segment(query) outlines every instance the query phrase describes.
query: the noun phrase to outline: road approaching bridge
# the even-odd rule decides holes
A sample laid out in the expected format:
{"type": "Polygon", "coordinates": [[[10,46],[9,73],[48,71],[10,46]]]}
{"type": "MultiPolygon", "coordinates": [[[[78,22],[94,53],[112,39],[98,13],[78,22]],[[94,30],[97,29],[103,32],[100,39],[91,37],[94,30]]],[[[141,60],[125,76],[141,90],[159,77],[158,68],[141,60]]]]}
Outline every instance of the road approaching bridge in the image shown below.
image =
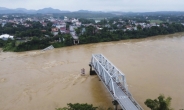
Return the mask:
{"type": "Polygon", "coordinates": [[[93,54],[91,60],[90,65],[89,63],[90,69],[90,75],[97,74],[105,86],[112,96],[114,100],[113,103],[115,106],[115,110],[117,110],[117,106],[120,105],[121,109],[126,110],[143,110],[142,108],[135,100],[132,96],[130,92],[129,92],[127,87],[125,75],[120,71],[106,58],[101,54],[93,54]]]}

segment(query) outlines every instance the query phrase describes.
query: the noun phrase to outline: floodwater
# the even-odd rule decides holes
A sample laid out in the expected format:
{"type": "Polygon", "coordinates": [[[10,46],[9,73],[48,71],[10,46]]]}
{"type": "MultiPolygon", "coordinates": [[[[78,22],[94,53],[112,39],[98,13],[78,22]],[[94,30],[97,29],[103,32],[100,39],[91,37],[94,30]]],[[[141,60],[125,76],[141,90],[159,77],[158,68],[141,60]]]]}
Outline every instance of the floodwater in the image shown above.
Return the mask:
{"type": "Polygon", "coordinates": [[[127,40],[115,42],[99,43],[95,44],[81,45],[62,48],[52,50],[43,52],[38,50],[36,51],[23,52],[19,53],[5,52],[0,52],[0,110],[53,110],[59,107],[64,107],[68,103],[88,103],[93,104],[96,106],[112,107],[112,98],[97,76],[89,76],[89,62],[93,53],[101,53],[105,56],[125,74],[129,90],[137,101],[144,109],[149,109],[144,105],[144,101],[148,98],[155,98],[162,94],[172,97],[172,107],[176,110],[184,108],[184,37],[184,33],[178,33],[176,34],[161,36],[157,36],[144,39],[131,40],[127,40]],[[80,76],[80,69],[85,68],[86,72],[86,76],[80,76]]]}

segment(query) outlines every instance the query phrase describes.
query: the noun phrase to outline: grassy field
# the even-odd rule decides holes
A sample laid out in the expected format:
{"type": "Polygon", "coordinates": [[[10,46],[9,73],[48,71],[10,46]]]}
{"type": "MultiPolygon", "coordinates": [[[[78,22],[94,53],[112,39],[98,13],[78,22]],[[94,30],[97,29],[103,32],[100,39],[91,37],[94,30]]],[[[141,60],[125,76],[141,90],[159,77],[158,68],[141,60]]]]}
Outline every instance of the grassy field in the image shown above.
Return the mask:
{"type": "Polygon", "coordinates": [[[150,20],[150,23],[158,23],[159,24],[163,22],[164,21],[158,20],[150,20]]]}

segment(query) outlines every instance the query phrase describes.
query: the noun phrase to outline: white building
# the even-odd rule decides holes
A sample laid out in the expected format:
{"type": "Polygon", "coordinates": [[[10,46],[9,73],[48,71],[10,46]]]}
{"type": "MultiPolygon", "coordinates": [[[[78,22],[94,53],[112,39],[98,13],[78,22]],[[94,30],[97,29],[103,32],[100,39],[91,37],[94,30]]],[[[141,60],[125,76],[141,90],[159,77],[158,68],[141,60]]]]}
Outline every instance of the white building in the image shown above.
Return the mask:
{"type": "Polygon", "coordinates": [[[78,19],[73,18],[71,21],[72,23],[79,22],[78,19]]]}
{"type": "Polygon", "coordinates": [[[69,20],[65,15],[64,17],[64,21],[68,21],[69,20]]]}
{"type": "Polygon", "coordinates": [[[66,25],[56,25],[56,28],[60,29],[61,28],[65,27],[66,29],[66,25]]]}
{"type": "Polygon", "coordinates": [[[4,34],[0,36],[0,39],[5,40],[7,40],[9,38],[13,40],[14,38],[14,36],[11,36],[7,34],[4,34]]]}
{"type": "Polygon", "coordinates": [[[75,22],[75,25],[79,27],[83,24],[80,22],[75,22]]]}

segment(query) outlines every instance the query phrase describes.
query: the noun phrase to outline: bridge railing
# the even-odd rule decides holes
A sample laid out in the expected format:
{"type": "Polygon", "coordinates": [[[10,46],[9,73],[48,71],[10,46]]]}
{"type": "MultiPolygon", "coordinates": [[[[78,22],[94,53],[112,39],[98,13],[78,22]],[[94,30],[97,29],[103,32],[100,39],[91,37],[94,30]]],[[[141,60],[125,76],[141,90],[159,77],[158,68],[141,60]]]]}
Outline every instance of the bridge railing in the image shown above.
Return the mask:
{"type": "Polygon", "coordinates": [[[54,48],[51,44],[50,46],[42,50],[42,51],[46,51],[49,50],[54,49],[54,48]]]}
{"type": "Polygon", "coordinates": [[[118,82],[119,87],[120,87],[127,93],[129,93],[126,82],[125,75],[120,71],[106,58],[101,54],[93,54],[92,57],[91,62],[93,62],[91,63],[95,65],[93,66],[97,68],[94,68],[98,70],[96,71],[98,71],[100,76],[102,76],[102,77],[105,82],[111,89],[113,93],[116,93],[115,89],[111,88],[113,87],[112,80],[114,80],[117,84],[118,82]]]}
{"type": "Polygon", "coordinates": [[[101,54],[93,54],[91,60],[91,64],[98,75],[103,82],[106,86],[109,91],[115,100],[117,100],[117,101],[124,98],[128,98],[136,105],[139,110],[143,110],[139,104],[138,106],[138,104],[133,98],[131,94],[128,90],[126,80],[125,75],[114,66],[106,57],[101,54]],[[119,95],[120,92],[126,93],[123,95],[119,95]],[[118,89],[119,87],[120,89],[118,89]],[[119,90],[121,89],[121,91],[119,90]]]}

